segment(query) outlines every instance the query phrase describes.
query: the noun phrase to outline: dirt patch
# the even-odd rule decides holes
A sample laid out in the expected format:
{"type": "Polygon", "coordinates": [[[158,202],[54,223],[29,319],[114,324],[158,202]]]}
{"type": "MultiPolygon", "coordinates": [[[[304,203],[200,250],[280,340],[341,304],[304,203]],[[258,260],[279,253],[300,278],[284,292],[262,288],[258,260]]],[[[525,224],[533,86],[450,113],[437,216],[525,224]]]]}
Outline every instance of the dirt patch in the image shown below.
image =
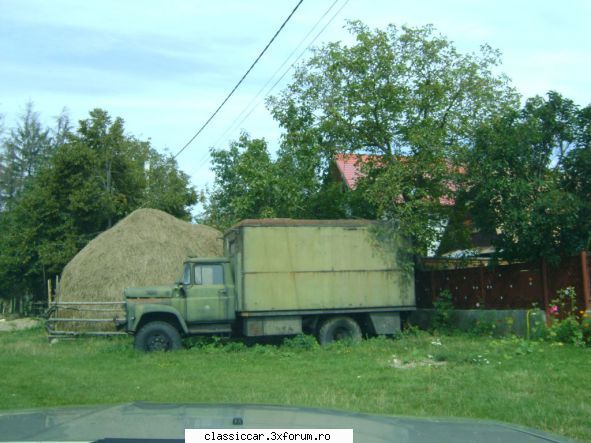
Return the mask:
{"type": "Polygon", "coordinates": [[[21,318],[12,320],[0,319],[0,332],[9,332],[27,329],[35,328],[41,324],[40,320],[29,318],[21,318]]]}
{"type": "Polygon", "coordinates": [[[429,357],[419,360],[406,360],[396,357],[394,354],[388,363],[390,367],[397,369],[415,369],[421,367],[440,367],[445,365],[448,363],[445,361],[437,361],[429,357]]]}

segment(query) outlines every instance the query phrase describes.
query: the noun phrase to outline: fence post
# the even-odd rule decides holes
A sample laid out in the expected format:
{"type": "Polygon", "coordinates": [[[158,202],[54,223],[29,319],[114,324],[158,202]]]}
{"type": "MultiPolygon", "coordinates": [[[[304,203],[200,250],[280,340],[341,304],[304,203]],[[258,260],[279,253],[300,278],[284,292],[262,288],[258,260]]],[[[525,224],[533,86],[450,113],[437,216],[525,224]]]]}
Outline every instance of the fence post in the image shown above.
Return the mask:
{"type": "Polygon", "coordinates": [[[430,294],[431,308],[434,307],[433,303],[434,303],[436,296],[435,278],[433,270],[432,269],[428,271],[429,273],[430,284],[431,290],[430,294]]]}
{"type": "Polygon", "coordinates": [[[547,265],[545,259],[542,259],[541,264],[542,283],[543,295],[543,308],[546,314],[546,321],[548,325],[550,323],[549,306],[548,282],[547,275],[547,265]]]}
{"type": "Polygon", "coordinates": [[[60,276],[56,274],[55,279],[55,290],[54,301],[55,303],[59,303],[61,296],[60,280],[60,276]]]}
{"type": "Polygon", "coordinates": [[[587,251],[584,250],[580,252],[581,269],[582,273],[583,294],[584,310],[591,310],[590,293],[590,286],[589,269],[587,259],[587,251]]]}
{"type": "Polygon", "coordinates": [[[485,285],[484,270],[482,262],[481,262],[479,266],[480,280],[480,297],[482,305],[480,307],[484,308],[486,304],[485,301],[485,285]]]}

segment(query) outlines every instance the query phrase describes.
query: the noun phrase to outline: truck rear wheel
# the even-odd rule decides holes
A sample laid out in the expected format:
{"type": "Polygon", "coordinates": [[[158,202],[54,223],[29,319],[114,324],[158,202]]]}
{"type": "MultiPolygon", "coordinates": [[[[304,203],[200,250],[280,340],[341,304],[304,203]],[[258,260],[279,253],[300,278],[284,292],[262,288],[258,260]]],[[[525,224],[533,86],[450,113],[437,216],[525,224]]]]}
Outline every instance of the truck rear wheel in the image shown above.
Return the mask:
{"type": "Polygon", "coordinates": [[[318,332],[318,339],[321,345],[325,345],[337,341],[343,340],[360,341],[362,338],[362,332],[360,327],[354,319],[346,316],[341,316],[339,317],[332,317],[323,322],[318,332]]]}
{"type": "Polygon", "coordinates": [[[161,321],[156,321],[145,324],[135,336],[135,349],[146,352],[159,351],[169,351],[179,349],[182,343],[180,335],[177,329],[168,323],[161,321]]]}

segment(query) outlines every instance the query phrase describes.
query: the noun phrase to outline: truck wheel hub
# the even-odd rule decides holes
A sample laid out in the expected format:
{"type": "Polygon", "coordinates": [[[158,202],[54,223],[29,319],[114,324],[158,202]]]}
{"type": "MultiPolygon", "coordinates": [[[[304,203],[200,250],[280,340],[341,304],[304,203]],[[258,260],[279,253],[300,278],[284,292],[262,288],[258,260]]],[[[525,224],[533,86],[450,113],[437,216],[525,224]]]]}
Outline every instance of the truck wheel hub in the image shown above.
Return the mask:
{"type": "Polygon", "coordinates": [[[161,334],[153,334],[148,341],[148,347],[150,351],[163,350],[168,350],[170,346],[169,341],[167,337],[161,334]]]}

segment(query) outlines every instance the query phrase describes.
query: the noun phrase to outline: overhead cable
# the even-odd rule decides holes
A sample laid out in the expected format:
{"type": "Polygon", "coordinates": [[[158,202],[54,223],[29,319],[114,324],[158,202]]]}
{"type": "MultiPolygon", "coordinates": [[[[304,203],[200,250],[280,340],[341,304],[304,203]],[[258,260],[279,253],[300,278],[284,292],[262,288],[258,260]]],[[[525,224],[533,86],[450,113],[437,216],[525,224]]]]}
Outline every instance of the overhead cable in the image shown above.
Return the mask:
{"type": "Polygon", "coordinates": [[[303,2],[303,0],[300,0],[279,28],[274,35],[249,68],[230,92],[218,107],[200,128],[191,138],[172,158],[176,158],[194,141],[213,119],[238,88],[270,46],[303,2]]]}
{"type": "MultiPolygon", "coordinates": [[[[245,107],[233,122],[216,141],[215,144],[216,146],[221,140],[231,129],[235,129],[238,119],[238,126],[245,122],[260,103],[260,102],[251,107],[254,101],[259,97],[261,92],[273,79],[279,70],[281,70],[305,40],[309,37],[319,24],[339,0],[336,0],[327,10],[311,29],[300,43],[265,84],[250,103],[245,107]],[[244,114],[249,107],[250,109],[244,116],[244,114]]],[[[266,92],[266,95],[270,94],[281,81],[298,62],[339,14],[350,1],[346,0],[316,35],[308,45],[288,67],[266,92]]],[[[210,151],[207,151],[198,163],[200,165],[193,171],[199,172],[207,163],[210,157],[210,151]]]]}

